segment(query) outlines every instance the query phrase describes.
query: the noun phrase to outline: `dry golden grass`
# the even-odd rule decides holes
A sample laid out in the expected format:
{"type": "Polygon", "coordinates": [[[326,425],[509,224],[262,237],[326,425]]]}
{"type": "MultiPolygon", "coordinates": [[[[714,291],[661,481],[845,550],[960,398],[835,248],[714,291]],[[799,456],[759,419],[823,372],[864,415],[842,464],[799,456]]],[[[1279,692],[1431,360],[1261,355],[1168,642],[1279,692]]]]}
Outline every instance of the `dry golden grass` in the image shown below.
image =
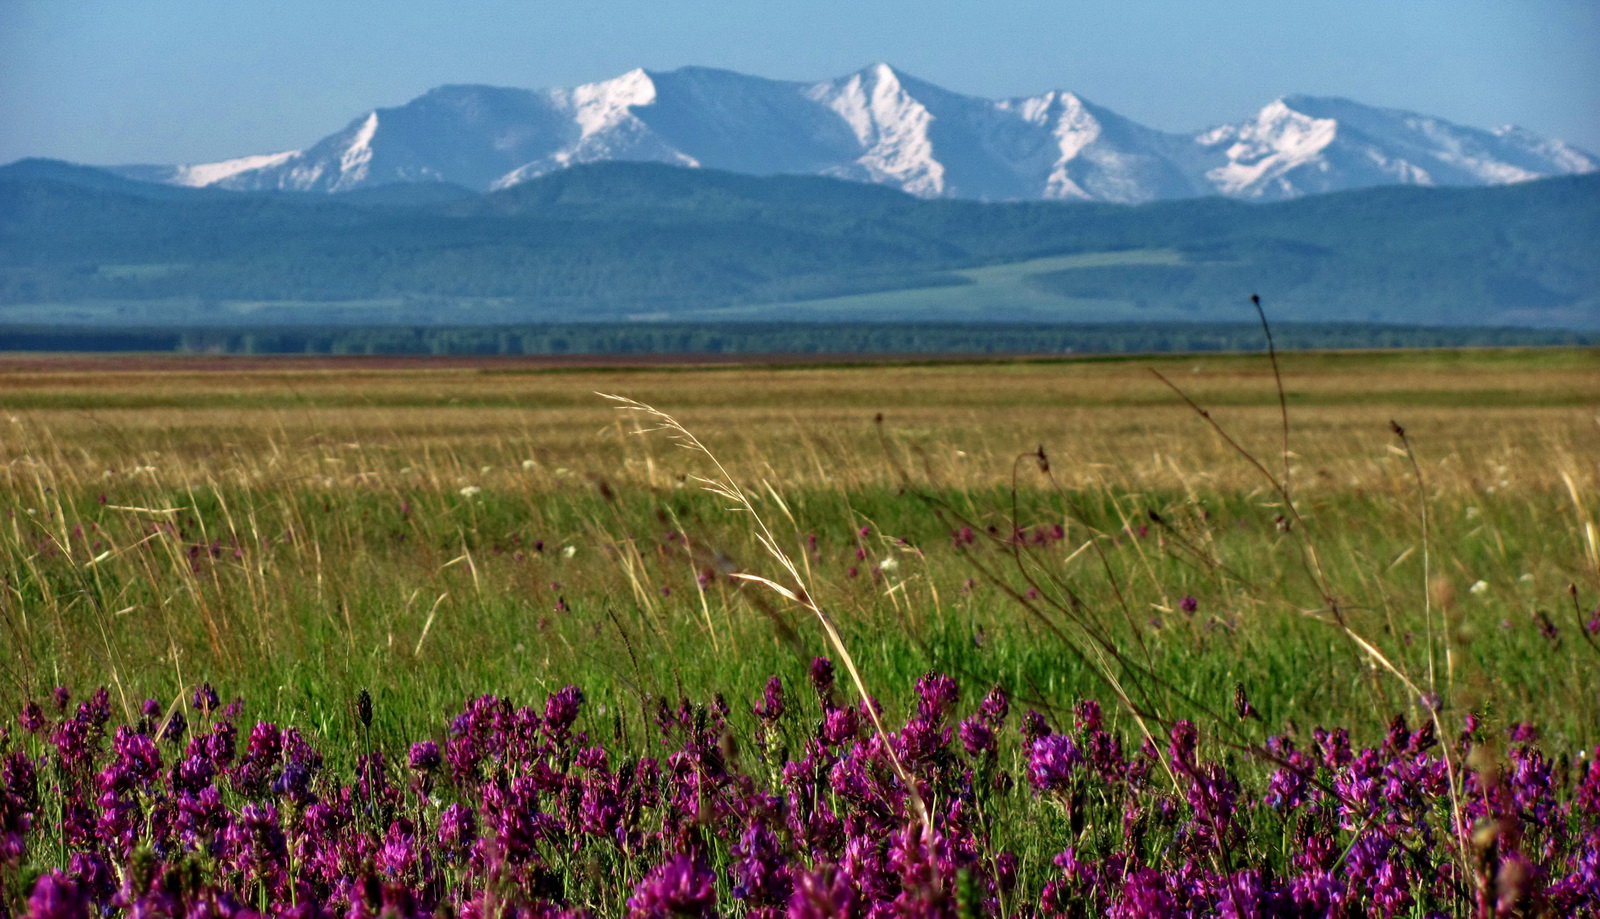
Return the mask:
{"type": "MultiPolygon", "coordinates": [[[[326,370],[250,361],[238,370],[111,370],[75,361],[55,370],[0,373],[0,401],[10,418],[0,457],[15,476],[46,455],[53,474],[81,478],[153,466],[165,481],[314,477],[320,482],[358,484],[362,477],[426,465],[442,484],[490,472],[522,487],[539,488],[568,473],[600,474],[620,482],[662,483],[685,472],[684,460],[665,447],[631,438],[593,393],[622,392],[669,409],[742,474],[795,485],[855,486],[891,480],[873,417],[881,413],[894,443],[941,481],[958,488],[1005,484],[1014,455],[1045,445],[1067,482],[1141,488],[1253,489],[1262,483],[1151,371],[1156,368],[1214,413],[1247,447],[1276,462],[1279,418],[1269,370],[1261,358],[1229,356],[1106,361],[831,367],[518,371],[514,366],[363,369],[359,362],[326,370]]],[[[1293,424],[1294,476],[1303,490],[1379,487],[1394,480],[1391,417],[1410,430],[1429,483],[1444,489],[1564,488],[1563,473],[1593,491],[1600,436],[1600,359],[1592,352],[1561,352],[1552,358],[1348,356],[1288,356],[1284,363],[1293,424]]]]}

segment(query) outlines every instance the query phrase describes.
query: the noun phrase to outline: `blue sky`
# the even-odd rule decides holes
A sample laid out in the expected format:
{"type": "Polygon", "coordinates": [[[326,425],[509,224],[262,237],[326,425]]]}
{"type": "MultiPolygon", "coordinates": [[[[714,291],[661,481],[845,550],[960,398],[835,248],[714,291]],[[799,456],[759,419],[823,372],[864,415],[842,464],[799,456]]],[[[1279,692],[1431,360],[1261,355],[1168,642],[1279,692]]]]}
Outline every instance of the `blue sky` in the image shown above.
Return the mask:
{"type": "Polygon", "coordinates": [[[1243,117],[1279,95],[1297,92],[1343,96],[1487,127],[1514,122],[1600,152],[1600,0],[1239,0],[986,2],[871,0],[672,0],[476,0],[466,3],[384,0],[0,0],[0,162],[40,155],[91,163],[192,162],[302,147],[373,107],[396,105],[444,82],[534,87],[589,82],[633,69],[707,65],[778,78],[811,80],[837,76],[879,59],[960,93],[998,97],[1066,88],[1153,127],[1183,131],[1243,117]]]}

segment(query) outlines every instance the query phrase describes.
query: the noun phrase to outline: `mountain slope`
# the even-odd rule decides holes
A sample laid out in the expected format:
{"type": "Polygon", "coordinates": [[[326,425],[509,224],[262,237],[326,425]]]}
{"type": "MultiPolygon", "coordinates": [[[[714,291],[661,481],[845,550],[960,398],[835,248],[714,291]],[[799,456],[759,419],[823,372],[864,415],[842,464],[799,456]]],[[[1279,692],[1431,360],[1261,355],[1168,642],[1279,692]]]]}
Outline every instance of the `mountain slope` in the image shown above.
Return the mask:
{"type": "Polygon", "coordinates": [[[1267,297],[1280,319],[1600,329],[1600,174],[1473,189],[1379,188],[1256,205],[1212,197],[1132,206],[1089,202],[988,203],[921,199],[885,187],[804,176],[762,177],[644,163],[600,163],[568,169],[491,194],[410,200],[390,194],[240,194],[148,186],[155,194],[130,194],[89,173],[0,168],[0,322],[477,323],[624,319],[630,317],[769,320],[1206,321],[1235,318],[1250,292],[1267,297]]]}
{"type": "Polygon", "coordinates": [[[989,200],[1087,200],[1134,203],[1218,194],[1257,202],[1386,184],[1487,185],[1596,171],[1600,159],[1568,145],[1513,128],[1484,131],[1413,113],[1369,107],[1345,99],[1289,96],[1269,104],[1249,119],[1192,134],[1173,134],[1145,127],[1068,92],[1053,91],[1030,97],[994,101],[954,93],[879,63],[839,78],[813,83],[769,80],[722,70],[690,67],[668,72],[635,70],[610,80],[575,87],[527,90],[477,86],[442,86],[400,107],[373,110],[306,149],[196,165],[118,167],[125,177],[183,186],[249,190],[337,192],[396,182],[449,182],[479,191],[509,187],[574,165],[604,161],[646,161],[758,174],[812,174],[887,185],[919,196],[989,200]]]}
{"type": "Polygon", "coordinates": [[[1308,194],[1392,184],[1461,186],[1509,184],[1553,175],[1592,172],[1597,166],[1594,158],[1558,141],[1543,139],[1511,127],[1490,131],[1462,127],[1414,113],[1368,107],[1344,99],[1290,96],[1268,105],[1250,122],[1213,129],[1198,136],[1200,147],[1226,157],[1227,163],[1210,168],[1205,175],[1222,194],[1248,199],[1277,200],[1308,194]]]}

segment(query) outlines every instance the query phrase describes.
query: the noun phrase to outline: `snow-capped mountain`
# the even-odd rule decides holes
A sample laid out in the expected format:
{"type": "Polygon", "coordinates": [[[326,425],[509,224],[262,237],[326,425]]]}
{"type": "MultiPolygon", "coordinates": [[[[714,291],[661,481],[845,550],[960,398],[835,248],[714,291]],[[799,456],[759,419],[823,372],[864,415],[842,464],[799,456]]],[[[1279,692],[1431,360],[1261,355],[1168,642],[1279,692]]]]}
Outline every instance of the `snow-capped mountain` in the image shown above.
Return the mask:
{"type": "Polygon", "coordinates": [[[1509,126],[1493,131],[1464,127],[1416,113],[1365,106],[1345,99],[1289,96],[1265,106],[1253,120],[1200,133],[1195,140],[1206,151],[1223,161],[1206,169],[1205,178],[1220,194],[1251,199],[1282,199],[1305,194],[1390,184],[1441,185],[1496,185],[1566,174],[1593,172],[1600,167],[1600,160],[1574,147],[1509,126]]]}
{"type": "Polygon", "coordinates": [[[569,88],[526,90],[476,86],[442,86],[400,107],[372,111],[306,149],[197,165],[120,167],[124,176],[178,185],[249,190],[341,191],[396,182],[448,182],[479,190],[499,189],[582,162],[642,160],[755,174],[818,174],[888,185],[919,196],[1001,200],[1080,199],[1131,203],[1217,194],[1260,201],[1386,184],[1487,185],[1600,170],[1600,158],[1566,144],[1512,127],[1486,131],[1404,111],[1370,107],[1339,98],[1290,96],[1274,101],[1248,120],[1187,135],[1153,130],[1064,91],[1000,101],[959,95],[901,73],[884,63],[820,84],[777,81],[695,66],[662,73],[635,70],[611,80],[569,88]]]}

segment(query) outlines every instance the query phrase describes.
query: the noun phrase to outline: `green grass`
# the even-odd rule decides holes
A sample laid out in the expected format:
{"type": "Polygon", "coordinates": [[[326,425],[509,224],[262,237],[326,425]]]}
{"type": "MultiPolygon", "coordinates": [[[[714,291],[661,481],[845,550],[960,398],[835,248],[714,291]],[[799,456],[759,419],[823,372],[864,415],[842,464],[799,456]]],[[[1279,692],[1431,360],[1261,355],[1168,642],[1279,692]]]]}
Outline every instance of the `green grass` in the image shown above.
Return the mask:
{"type": "MultiPolygon", "coordinates": [[[[281,486],[261,494],[226,487],[203,494],[134,488],[63,494],[58,522],[27,499],[11,505],[8,626],[21,638],[10,674],[33,692],[58,682],[79,686],[114,681],[133,703],[147,693],[168,700],[202,678],[247,699],[258,715],[337,732],[348,701],[363,686],[377,694],[393,739],[425,733],[468,696],[490,691],[525,700],[572,681],[613,710],[639,711],[652,696],[707,698],[718,691],[748,703],[771,672],[800,680],[809,657],[828,650],[805,617],[725,578],[729,569],[771,572],[742,522],[703,492],[620,489],[608,501],[589,487],[533,496],[489,487],[470,498],[414,480],[371,493],[281,486]],[[52,543],[47,533],[79,526],[121,552],[88,568],[98,551],[88,536],[52,543]],[[165,518],[182,529],[144,542],[151,521],[165,518]],[[675,525],[698,543],[693,554],[665,535],[675,525]],[[702,603],[695,572],[715,571],[702,603]],[[115,509],[183,507],[176,515],[115,509]]],[[[1059,497],[1032,489],[1019,495],[1020,519],[1030,527],[1070,519],[1067,540],[1022,552],[1026,569],[1062,582],[1046,596],[1076,592],[1128,650],[1143,647],[1170,689],[1151,696],[1163,710],[1192,716],[1227,708],[1235,683],[1243,684],[1272,725],[1354,723],[1375,731],[1416,701],[1360,663],[1336,629],[1299,613],[1318,604],[1290,543],[1258,500],[1110,491],[1065,496],[1079,511],[1064,516],[1059,497]],[[1174,522],[1185,542],[1158,530],[1140,540],[1121,533],[1123,517],[1137,527],[1149,509],[1174,522]],[[1065,561],[1089,536],[1088,526],[1104,533],[1105,568],[1090,549],[1065,561]],[[1184,544],[1203,545],[1229,572],[1200,564],[1184,544]],[[1193,617],[1177,609],[1187,594],[1200,602],[1193,617]]],[[[957,674],[967,687],[1003,682],[1030,705],[1059,712],[1081,697],[1109,698],[1108,684],[983,575],[986,569],[1025,590],[1006,547],[958,551],[923,501],[887,488],[788,492],[791,526],[769,497],[761,509],[783,521],[791,552],[818,533],[812,592],[834,611],[874,688],[897,703],[911,680],[931,667],[957,674]],[[863,524],[875,534],[859,542],[851,536],[863,524]]],[[[1573,531],[1547,529],[1562,508],[1509,497],[1436,504],[1435,564],[1490,585],[1483,595],[1464,591],[1449,614],[1459,675],[1451,702],[1509,719],[1534,720],[1575,743],[1599,742],[1600,707],[1587,688],[1597,658],[1559,603],[1582,545],[1573,531]],[[1559,623],[1565,640],[1553,644],[1538,633],[1540,609],[1559,623]]],[[[1356,627],[1381,642],[1411,673],[1425,671],[1420,562],[1411,512],[1384,495],[1310,503],[1303,508],[1356,627]]],[[[941,496],[1007,532],[1011,495],[991,490],[941,496]]]]}
{"type": "Polygon", "coordinates": [[[713,320],[734,320],[779,315],[805,315],[819,320],[840,319],[912,320],[934,316],[950,321],[1004,319],[1012,321],[1180,321],[1194,318],[1177,309],[1142,309],[1130,301],[1063,297],[1030,283],[1035,276],[1078,269],[1136,265],[1182,265],[1188,261],[1181,253],[1170,249],[1140,249],[1046,257],[947,272],[968,280],[964,285],[902,289],[775,304],[764,304],[675,312],[674,317],[713,320]]]}
{"type": "Polygon", "coordinates": [[[0,704],[8,709],[57,685],[110,685],[119,704],[175,699],[204,679],[247,701],[247,713],[341,739],[351,730],[350,700],[364,687],[378,699],[378,740],[392,745],[436,731],[465,698],[490,691],[523,701],[575,682],[594,700],[593,724],[643,743],[651,699],[726,695],[736,710],[753,705],[768,674],[801,681],[809,658],[829,649],[805,613],[729,573],[775,574],[746,519],[692,484],[708,465],[657,437],[633,437],[593,391],[629,391],[673,409],[720,454],[789,551],[808,560],[808,589],[839,621],[872,691],[898,712],[912,680],[931,667],[953,673],[968,693],[1001,682],[1025,705],[1057,713],[1090,696],[1116,710],[1109,672],[1161,717],[1196,717],[1227,737],[1233,688],[1242,684],[1266,721],[1241,727],[1258,739],[1286,724],[1346,724],[1370,739],[1397,713],[1419,716],[1416,695],[1351,647],[1305,567],[1303,550],[1314,551],[1348,624],[1418,683],[1437,686],[1453,719],[1475,710],[1500,721],[1533,720],[1565,748],[1600,743],[1600,702],[1591,689],[1600,654],[1580,628],[1600,593],[1591,540],[1595,378],[1590,352],[1308,356],[1289,362],[1296,506],[1305,523],[1286,535],[1275,520],[1284,510],[1263,479],[1148,375],[1147,363],[1177,379],[1276,470],[1277,400],[1258,358],[515,374],[452,370],[121,374],[82,368],[4,378],[6,488],[0,494],[0,704]],[[952,545],[953,514],[998,533],[1062,525],[1064,538],[1018,549],[982,538],[970,551],[952,545]],[[1418,490],[1384,427],[1395,416],[1413,430],[1430,521],[1425,574],[1418,490]],[[1131,665],[1097,664],[1081,624],[1096,624],[1131,665]],[[1056,485],[1025,454],[1047,443],[1056,485]]]}

